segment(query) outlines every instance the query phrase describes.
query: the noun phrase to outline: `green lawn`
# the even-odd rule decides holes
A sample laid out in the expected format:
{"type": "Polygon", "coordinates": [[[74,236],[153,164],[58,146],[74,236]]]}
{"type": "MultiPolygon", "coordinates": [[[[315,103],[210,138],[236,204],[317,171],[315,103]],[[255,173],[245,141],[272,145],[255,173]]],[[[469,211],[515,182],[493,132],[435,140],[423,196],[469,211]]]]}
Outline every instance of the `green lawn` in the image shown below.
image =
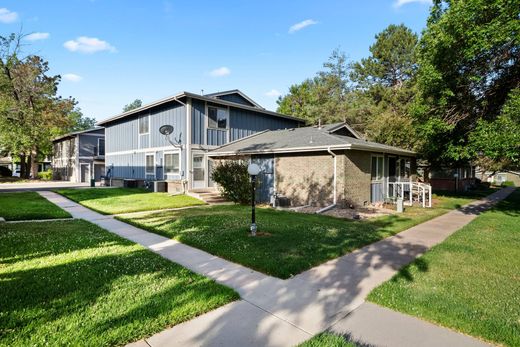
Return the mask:
{"type": "Polygon", "coordinates": [[[419,258],[415,262],[404,268],[392,279],[374,290],[367,298],[372,302],[478,337],[500,344],[520,347],[520,190],[516,190],[508,199],[502,202],[494,209],[485,213],[419,258]]]}
{"type": "Polygon", "coordinates": [[[195,198],[185,195],[179,195],[173,196],[166,193],[150,193],[143,189],[129,188],[89,188],[85,189],[62,189],[56,190],[56,192],[95,211],[105,214],[114,214],[165,209],[172,208],[177,208],[204,204],[204,202],[195,198]]]}
{"type": "Polygon", "coordinates": [[[328,332],[323,333],[319,334],[297,346],[300,347],[356,347],[356,344],[348,340],[344,337],[328,332]]]}
{"type": "Polygon", "coordinates": [[[239,298],[234,291],[171,262],[131,242],[118,237],[83,220],[73,220],[41,223],[0,224],[0,346],[79,346],[96,346],[121,345],[147,336],[211,310],[239,298]]]}
{"type": "Polygon", "coordinates": [[[0,193],[0,217],[4,217],[7,221],[18,220],[49,219],[64,218],[70,218],[71,215],[47,200],[35,192],[15,192],[11,193],[0,193]]]}
{"type": "Polygon", "coordinates": [[[250,210],[249,206],[230,205],[208,206],[186,210],[168,211],[117,217],[120,219],[152,232],[172,238],[221,257],[276,277],[287,278],[331,259],[336,258],[361,247],[397,233],[471,201],[470,198],[436,197],[436,208],[426,209],[418,207],[408,208],[404,214],[387,216],[365,221],[353,221],[326,216],[280,211],[269,208],[257,208],[257,219],[260,235],[256,237],[249,237],[250,210]]]}

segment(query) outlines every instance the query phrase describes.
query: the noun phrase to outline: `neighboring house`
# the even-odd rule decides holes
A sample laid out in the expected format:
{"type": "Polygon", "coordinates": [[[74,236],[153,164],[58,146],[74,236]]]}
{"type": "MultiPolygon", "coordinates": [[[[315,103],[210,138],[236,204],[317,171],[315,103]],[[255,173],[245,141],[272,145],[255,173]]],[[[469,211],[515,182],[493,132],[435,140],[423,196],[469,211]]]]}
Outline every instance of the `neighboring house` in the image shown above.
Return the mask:
{"type": "Polygon", "coordinates": [[[520,171],[514,171],[508,170],[510,171],[492,172],[485,172],[481,173],[481,177],[482,181],[486,181],[493,184],[500,185],[506,182],[512,182],[516,187],[520,187],[520,171]]]}
{"type": "MultiPolygon", "coordinates": [[[[16,161],[15,162],[11,156],[6,156],[4,157],[0,157],[0,166],[6,167],[7,168],[12,171],[12,176],[15,177],[20,177],[21,171],[21,167],[20,162],[16,161]]],[[[47,157],[42,160],[38,162],[38,172],[42,172],[46,171],[51,168],[51,160],[47,157]]]]}
{"type": "Polygon", "coordinates": [[[208,160],[207,152],[220,146],[266,129],[281,129],[297,127],[305,123],[300,119],[266,110],[237,89],[225,92],[202,95],[186,92],[154,102],[99,122],[98,125],[105,127],[106,143],[106,171],[114,185],[124,184],[124,180],[136,180],[140,185],[145,181],[169,181],[169,190],[199,189],[214,186],[210,179],[212,162],[208,160]],[[167,138],[158,131],[162,125],[173,125],[173,133],[167,138]]]}
{"type": "Polygon", "coordinates": [[[105,166],[104,162],[105,154],[105,141],[104,128],[96,127],[91,129],[71,133],[58,137],[53,140],[53,157],[52,161],[53,179],[75,182],[89,182],[92,177],[98,182],[104,174],[105,166]]]}
{"type": "Polygon", "coordinates": [[[339,123],[318,127],[305,127],[282,130],[261,132],[220,147],[210,152],[209,156],[215,160],[244,159],[259,164],[261,171],[257,199],[266,202],[273,202],[273,198],[282,196],[290,200],[291,206],[301,206],[305,205],[324,206],[336,205],[343,206],[361,206],[402,197],[407,201],[411,200],[410,188],[415,189],[428,186],[413,180],[416,171],[415,164],[415,153],[404,149],[367,141],[362,138],[346,123],[339,123]]]}
{"type": "Polygon", "coordinates": [[[434,190],[453,191],[466,191],[475,187],[477,183],[476,166],[468,164],[454,168],[445,168],[429,169],[426,179],[431,185],[434,190]]]}

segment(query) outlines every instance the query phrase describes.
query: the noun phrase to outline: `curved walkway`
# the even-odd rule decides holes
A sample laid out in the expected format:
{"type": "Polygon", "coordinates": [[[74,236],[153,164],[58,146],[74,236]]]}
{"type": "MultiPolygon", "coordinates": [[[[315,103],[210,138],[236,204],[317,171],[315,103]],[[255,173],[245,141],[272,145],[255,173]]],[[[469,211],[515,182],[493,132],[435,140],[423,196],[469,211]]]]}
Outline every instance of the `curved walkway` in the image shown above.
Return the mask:
{"type": "Polygon", "coordinates": [[[154,234],[92,211],[53,192],[39,192],[42,196],[69,212],[75,218],[83,218],[123,237],[138,243],[161,255],[194,271],[235,289],[241,295],[242,300],[224,306],[187,322],[180,324],[134,344],[145,346],[289,346],[297,344],[326,329],[363,336],[364,342],[379,344],[381,335],[377,333],[378,325],[392,327],[393,334],[387,333],[383,341],[386,346],[415,346],[448,345],[483,346],[482,342],[467,336],[391,311],[369,304],[363,304],[365,298],[372,289],[390,278],[402,267],[474,219],[478,214],[509,195],[515,189],[505,188],[489,196],[380,241],[306,271],[288,280],[281,280],[260,273],[167,238],[154,234]],[[361,329],[375,323],[376,319],[366,319],[375,313],[379,320],[368,332],[361,329]]]}

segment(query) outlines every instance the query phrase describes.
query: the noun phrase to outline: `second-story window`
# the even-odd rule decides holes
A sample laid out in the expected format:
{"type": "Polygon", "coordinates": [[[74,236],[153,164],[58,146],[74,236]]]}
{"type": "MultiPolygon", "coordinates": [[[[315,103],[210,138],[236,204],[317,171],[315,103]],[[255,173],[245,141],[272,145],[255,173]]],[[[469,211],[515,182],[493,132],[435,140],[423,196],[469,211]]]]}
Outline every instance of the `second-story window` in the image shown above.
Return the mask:
{"type": "Polygon", "coordinates": [[[228,110],[224,108],[220,108],[212,106],[208,106],[208,127],[210,128],[221,129],[227,129],[228,123],[228,110]]]}
{"type": "Polygon", "coordinates": [[[105,154],[105,140],[103,139],[98,139],[98,143],[97,154],[99,156],[104,156],[105,154]]]}
{"type": "Polygon", "coordinates": [[[139,134],[148,134],[149,132],[149,123],[150,117],[148,116],[143,116],[139,117],[139,134]]]}

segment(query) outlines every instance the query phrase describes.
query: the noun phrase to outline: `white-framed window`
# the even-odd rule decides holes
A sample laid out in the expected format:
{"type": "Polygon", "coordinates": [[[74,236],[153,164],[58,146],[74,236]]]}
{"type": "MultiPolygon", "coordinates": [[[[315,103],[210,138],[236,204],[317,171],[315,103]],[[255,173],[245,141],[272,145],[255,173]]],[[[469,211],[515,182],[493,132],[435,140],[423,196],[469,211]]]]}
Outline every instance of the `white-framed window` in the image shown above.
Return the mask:
{"type": "Polygon", "coordinates": [[[384,156],[374,155],[371,159],[371,180],[374,181],[382,180],[384,176],[384,156]]]}
{"type": "Polygon", "coordinates": [[[97,142],[97,155],[100,156],[104,156],[105,154],[105,140],[102,138],[98,138],[97,142]]]}
{"type": "Polygon", "coordinates": [[[151,174],[151,175],[155,174],[155,155],[153,154],[146,154],[145,157],[145,173],[147,174],[151,174]]]}
{"type": "Polygon", "coordinates": [[[150,116],[148,115],[144,116],[139,117],[138,123],[139,127],[138,132],[139,130],[139,135],[149,134],[150,122],[150,116]]]}
{"type": "Polygon", "coordinates": [[[214,106],[208,106],[208,128],[219,129],[228,129],[229,116],[227,108],[222,108],[214,106]]]}
{"type": "Polygon", "coordinates": [[[179,152],[167,152],[165,153],[164,154],[164,172],[167,176],[169,174],[171,175],[180,173],[180,156],[179,152]]]}

